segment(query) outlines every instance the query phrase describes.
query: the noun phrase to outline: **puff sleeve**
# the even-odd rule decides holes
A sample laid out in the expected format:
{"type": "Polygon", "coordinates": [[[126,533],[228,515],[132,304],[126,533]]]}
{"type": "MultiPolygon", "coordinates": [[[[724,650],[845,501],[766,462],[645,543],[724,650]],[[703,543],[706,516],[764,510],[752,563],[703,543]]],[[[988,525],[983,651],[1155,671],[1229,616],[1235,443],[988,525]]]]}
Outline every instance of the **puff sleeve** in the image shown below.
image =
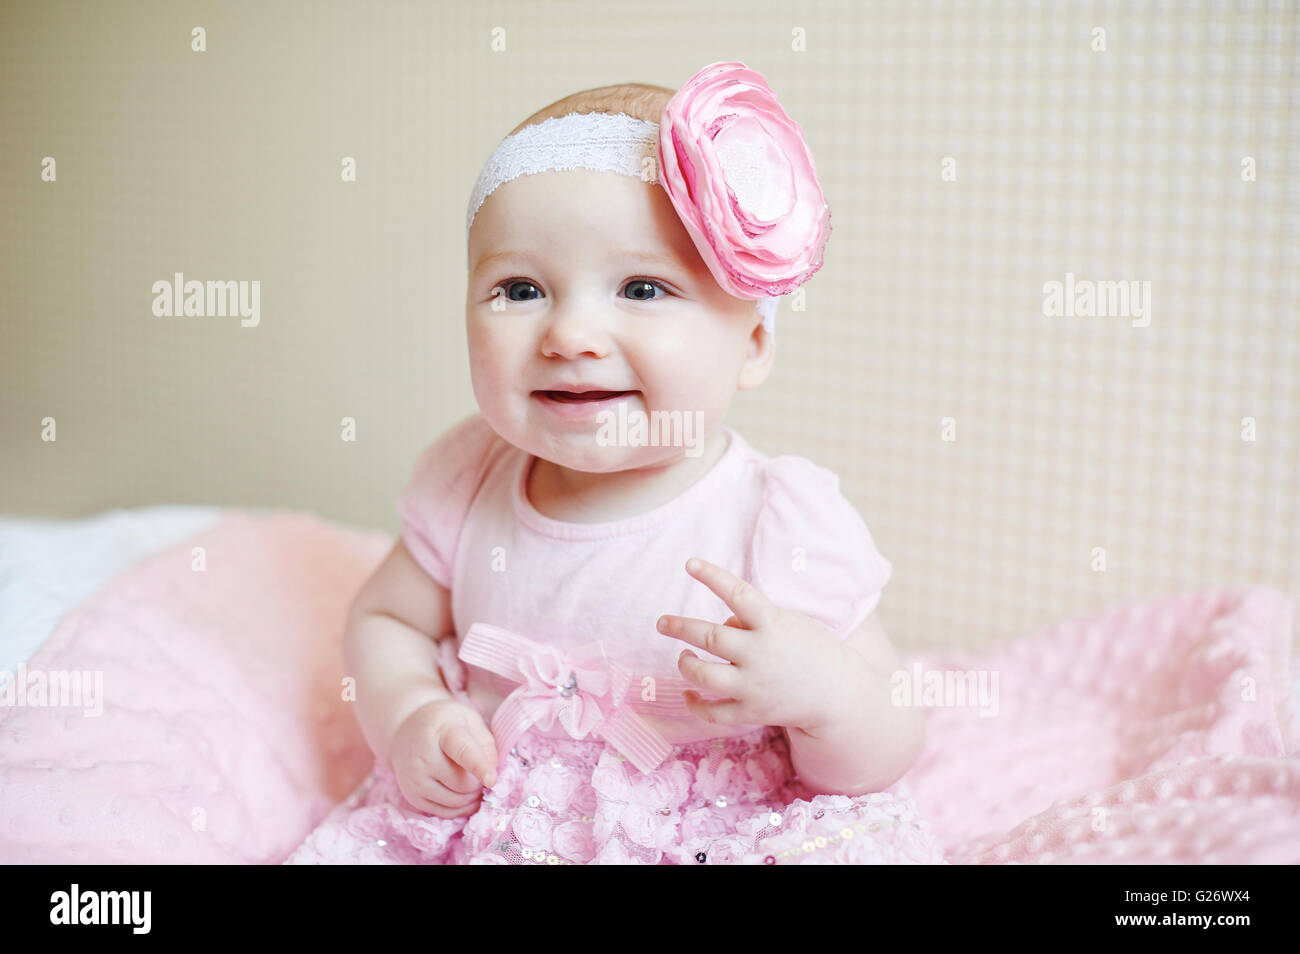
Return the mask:
{"type": "Polygon", "coordinates": [[[751,555],[752,582],[777,606],[803,613],[825,624],[842,642],[876,609],[893,567],[878,551],[868,528],[854,506],[840,492],[838,475],[802,457],[786,455],[764,461],[765,495],[755,523],[751,555]]]}
{"type": "Polygon", "coordinates": [[[493,445],[500,440],[479,412],[453,426],[420,454],[409,482],[399,496],[397,509],[401,522],[402,539],[415,560],[435,581],[450,589],[457,544],[468,510],[483,481],[493,445]]]}

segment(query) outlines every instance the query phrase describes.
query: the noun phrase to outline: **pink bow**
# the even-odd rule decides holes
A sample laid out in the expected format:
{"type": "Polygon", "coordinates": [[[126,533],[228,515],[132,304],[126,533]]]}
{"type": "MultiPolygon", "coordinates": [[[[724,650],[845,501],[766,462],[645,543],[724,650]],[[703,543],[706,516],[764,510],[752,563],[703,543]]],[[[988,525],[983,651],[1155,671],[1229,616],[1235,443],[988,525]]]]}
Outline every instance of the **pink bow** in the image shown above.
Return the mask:
{"type": "Polygon", "coordinates": [[[505,698],[492,717],[491,727],[500,751],[508,751],[531,725],[548,731],[557,721],[570,737],[581,740],[591,735],[604,739],[644,773],[656,769],[673,748],[640,714],[690,715],[681,692],[692,684],[672,677],[654,677],[654,701],[627,700],[633,681],[633,673],[607,658],[601,642],[586,643],[566,653],[495,626],[481,622],[471,625],[457,654],[463,662],[485,669],[521,684],[505,698]]]}

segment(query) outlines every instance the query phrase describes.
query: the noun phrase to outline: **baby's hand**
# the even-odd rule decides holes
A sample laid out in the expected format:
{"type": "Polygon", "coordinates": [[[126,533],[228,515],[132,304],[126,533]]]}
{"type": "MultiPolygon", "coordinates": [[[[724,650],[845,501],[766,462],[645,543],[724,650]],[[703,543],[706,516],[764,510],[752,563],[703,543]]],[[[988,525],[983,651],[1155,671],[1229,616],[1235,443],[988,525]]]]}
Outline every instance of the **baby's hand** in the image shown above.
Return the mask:
{"type": "Polygon", "coordinates": [[[399,789],[410,804],[421,811],[445,818],[464,816],[475,812],[481,792],[480,781],[489,787],[496,782],[497,753],[494,739],[480,713],[453,698],[429,703],[412,713],[399,727],[390,746],[390,758],[399,789]]]}
{"type": "Polygon", "coordinates": [[[679,656],[679,672],[700,689],[725,697],[707,701],[696,691],[686,690],[686,706],[695,716],[711,723],[738,725],[773,725],[811,730],[830,720],[844,694],[844,649],[825,626],[801,613],[777,607],[758,588],[703,559],[688,561],[687,572],[710,588],[735,614],[722,624],[674,615],[662,616],[658,626],[660,632],[707,651],[730,662],[708,662],[686,649],[679,656]]]}

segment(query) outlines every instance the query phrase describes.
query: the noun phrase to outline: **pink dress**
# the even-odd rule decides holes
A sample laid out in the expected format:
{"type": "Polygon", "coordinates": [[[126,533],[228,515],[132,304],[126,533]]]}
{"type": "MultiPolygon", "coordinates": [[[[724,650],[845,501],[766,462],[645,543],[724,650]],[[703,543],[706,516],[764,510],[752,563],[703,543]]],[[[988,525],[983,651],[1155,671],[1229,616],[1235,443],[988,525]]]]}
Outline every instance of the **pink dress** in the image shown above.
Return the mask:
{"type": "Polygon", "coordinates": [[[892,569],[831,472],[797,455],[767,458],[726,425],[727,449],[709,470],[675,499],[646,513],[606,523],[569,523],[542,516],[527,499],[526,484],[534,457],[503,441],[478,413],[454,426],[422,454],[398,505],[406,547],[430,576],[450,590],[456,635],[437,640],[434,652],[450,691],[483,714],[498,744],[498,780],[472,815],[443,820],[407,805],[389,765],[380,761],[354,793],[328,815],[285,863],[474,864],[640,864],[945,863],[941,851],[901,781],[882,792],[854,797],[813,793],[793,771],[783,728],[712,725],[685,710],[677,658],[686,647],[710,662],[725,660],[658,632],[655,621],[664,613],[721,621],[732,615],[725,603],[683,569],[689,557],[702,557],[757,585],[775,604],[818,619],[843,641],[875,610],[892,569]]]}

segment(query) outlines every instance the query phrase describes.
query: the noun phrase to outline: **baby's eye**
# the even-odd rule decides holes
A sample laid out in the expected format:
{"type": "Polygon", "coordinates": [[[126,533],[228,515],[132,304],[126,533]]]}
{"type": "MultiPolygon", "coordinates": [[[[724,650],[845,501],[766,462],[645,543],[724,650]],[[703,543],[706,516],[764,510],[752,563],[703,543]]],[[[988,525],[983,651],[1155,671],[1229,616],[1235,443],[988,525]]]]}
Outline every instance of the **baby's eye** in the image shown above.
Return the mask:
{"type": "Polygon", "coordinates": [[[669,294],[666,288],[657,282],[641,279],[635,279],[628,282],[624,289],[630,289],[628,297],[634,300],[643,301],[654,300],[658,297],[663,297],[669,294]],[[656,297],[652,291],[657,288],[664,294],[656,297]]]}
{"type": "Polygon", "coordinates": [[[531,282],[524,280],[509,280],[500,284],[494,288],[494,292],[504,287],[506,299],[513,301],[527,301],[534,300],[535,297],[540,297],[540,290],[531,282]],[[514,290],[521,287],[524,289],[531,289],[538,294],[535,295],[525,293],[527,297],[515,297],[514,290]]]}
{"type": "MultiPolygon", "coordinates": [[[[501,292],[507,300],[519,302],[535,300],[541,297],[541,292],[534,283],[526,280],[508,280],[494,287],[494,293],[501,292]]],[[[651,301],[669,294],[668,290],[658,282],[642,279],[633,279],[624,286],[630,299],[640,301],[651,301]],[[654,293],[655,289],[659,289],[660,295],[654,293]]]]}

